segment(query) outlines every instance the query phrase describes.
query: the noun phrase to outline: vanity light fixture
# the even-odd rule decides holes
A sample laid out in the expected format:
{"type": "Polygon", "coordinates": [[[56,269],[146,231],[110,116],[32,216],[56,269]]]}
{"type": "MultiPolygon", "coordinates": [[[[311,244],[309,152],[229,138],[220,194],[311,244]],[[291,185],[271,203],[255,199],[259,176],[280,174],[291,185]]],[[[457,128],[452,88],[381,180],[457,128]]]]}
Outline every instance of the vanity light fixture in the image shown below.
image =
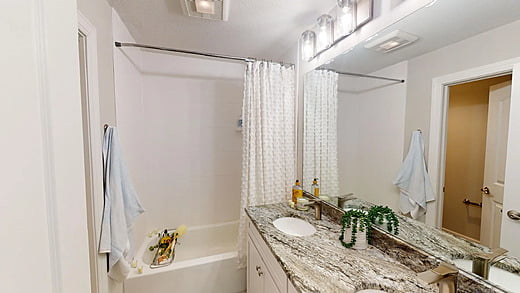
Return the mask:
{"type": "Polygon", "coordinates": [[[368,49],[371,49],[378,52],[387,53],[395,50],[402,47],[410,44],[416,41],[419,37],[399,30],[395,30],[390,33],[378,38],[371,41],[367,43],[364,47],[368,49]]]}
{"type": "Polygon", "coordinates": [[[355,30],[356,26],[356,0],[338,0],[337,5],[335,10],[336,14],[335,29],[334,31],[335,35],[335,39],[339,39],[341,37],[349,35],[355,30]]]}
{"type": "Polygon", "coordinates": [[[309,61],[315,56],[316,52],[316,35],[313,31],[309,30],[306,31],[302,33],[300,41],[301,53],[302,60],[309,61]]]}
{"type": "Polygon", "coordinates": [[[326,49],[333,43],[334,39],[334,20],[331,15],[326,14],[322,14],[317,20],[317,42],[316,46],[318,52],[326,49]]]}

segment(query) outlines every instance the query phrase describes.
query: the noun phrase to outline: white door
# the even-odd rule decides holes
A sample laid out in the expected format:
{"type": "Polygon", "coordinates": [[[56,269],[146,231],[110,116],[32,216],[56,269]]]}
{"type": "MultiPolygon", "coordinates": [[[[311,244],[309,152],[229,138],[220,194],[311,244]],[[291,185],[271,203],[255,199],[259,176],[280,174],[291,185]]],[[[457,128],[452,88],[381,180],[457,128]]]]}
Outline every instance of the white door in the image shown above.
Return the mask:
{"type": "Polygon", "coordinates": [[[513,80],[512,87],[511,114],[509,125],[509,134],[507,158],[506,171],[506,177],[507,184],[504,191],[503,209],[502,222],[501,237],[500,246],[508,250],[510,255],[514,255],[520,258],[520,247],[519,243],[520,227],[520,221],[508,217],[507,213],[510,211],[520,211],[520,121],[520,64],[516,64],[513,68],[513,80]]]}
{"type": "Polygon", "coordinates": [[[489,98],[487,130],[486,151],[484,178],[484,185],[482,191],[481,244],[494,248],[500,246],[500,239],[501,223],[504,193],[506,156],[507,152],[508,131],[511,96],[511,82],[509,81],[490,87],[489,98]]]}

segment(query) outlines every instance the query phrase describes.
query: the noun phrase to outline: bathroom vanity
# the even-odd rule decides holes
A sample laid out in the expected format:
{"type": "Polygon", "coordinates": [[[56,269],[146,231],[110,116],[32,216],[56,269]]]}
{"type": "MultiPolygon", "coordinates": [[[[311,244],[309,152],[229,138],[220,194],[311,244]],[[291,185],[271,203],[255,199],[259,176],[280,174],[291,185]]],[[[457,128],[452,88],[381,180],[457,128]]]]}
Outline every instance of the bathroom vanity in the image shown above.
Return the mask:
{"type": "MultiPolygon", "coordinates": [[[[428,284],[418,278],[417,273],[436,268],[443,259],[434,256],[387,233],[374,229],[372,234],[373,242],[368,249],[362,250],[348,249],[343,247],[338,239],[341,227],[339,223],[341,213],[329,206],[324,206],[323,220],[314,220],[313,211],[297,211],[282,203],[248,208],[248,267],[247,271],[248,283],[248,292],[356,292],[367,289],[380,290],[384,292],[438,292],[437,286],[428,284]],[[272,222],[283,217],[295,217],[306,221],[316,228],[316,232],[309,236],[300,237],[287,235],[276,228],[272,222]]],[[[477,276],[460,270],[457,277],[457,292],[507,292],[484,281],[477,276]]],[[[400,231],[407,230],[412,226],[404,221],[400,231]]],[[[423,237],[426,242],[431,235],[427,233],[423,237]]],[[[439,239],[433,238],[431,242],[434,243],[439,239]]]]}
{"type": "MultiPolygon", "coordinates": [[[[414,271],[372,245],[366,250],[345,249],[338,240],[341,227],[333,219],[326,215],[320,220],[315,220],[312,211],[296,211],[283,204],[276,204],[264,206],[247,208],[247,212],[249,216],[248,262],[248,292],[355,292],[365,289],[380,289],[389,292],[437,292],[435,287],[427,284],[417,278],[414,271]],[[290,236],[276,229],[271,222],[282,217],[296,217],[306,221],[315,227],[316,231],[313,235],[304,237],[290,236]]],[[[430,267],[435,266],[435,260],[424,255],[421,261],[430,267]]]]}

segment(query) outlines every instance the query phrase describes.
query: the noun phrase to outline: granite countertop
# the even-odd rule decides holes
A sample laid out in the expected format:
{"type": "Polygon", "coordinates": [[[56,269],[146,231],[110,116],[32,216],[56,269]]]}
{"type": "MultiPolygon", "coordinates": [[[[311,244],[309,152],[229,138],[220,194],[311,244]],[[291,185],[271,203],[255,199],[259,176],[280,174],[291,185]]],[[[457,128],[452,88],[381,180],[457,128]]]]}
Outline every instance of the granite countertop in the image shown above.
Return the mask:
{"type": "MultiPolygon", "coordinates": [[[[466,259],[471,260],[474,254],[484,252],[489,252],[488,248],[481,245],[450,234],[404,216],[400,216],[399,222],[401,226],[399,238],[409,242],[413,245],[421,248],[425,251],[442,259],[448,261],[455,259],[466,259]]],[[[520,273],[520,259],[510,256],[508,256],[493,265],[514,273],[520,273]]]]}
{"type": "Polygon", "coordinates": [[[338,239],[341,227],[326,215],[322,215],[322,220],[314,220],[314,211],[297,211],[282,203],[247,208],[247,213],[276,258],[297,290],[301,292],[356,292],[363,289],[379,289],[388,292],[438,292],[437,286],[429,285],[418,279],[415,272],[380,250],[372,246],[365,250],[357,250],[344,248],[338,239]],[[276,229],[272,223],[275,219],[288,216],[301,218],[315,226],[317,230],[315,234],[305,237],[298,237],[290,236],[276,229]]]}
{"type": "MultiPolygon", "coordinates": [[[[398,214],[400,227],[400,232],[397,237],[420,249],[445,261],[449,262],[454,259],[466,259],[471,260],[474,254],[489,251],[489,249],[477,243],[469,241],[425,224],[421,222],[402,215],[398,214]]],[[[506,258],[493,265],[513,273],[520,273],[520,259],[508,255],[506,258]]],[[[347,207],[352,207],[364,209],[370,208],[373,204],[357,198],[353,198],[345,203],[347,207]]]]}

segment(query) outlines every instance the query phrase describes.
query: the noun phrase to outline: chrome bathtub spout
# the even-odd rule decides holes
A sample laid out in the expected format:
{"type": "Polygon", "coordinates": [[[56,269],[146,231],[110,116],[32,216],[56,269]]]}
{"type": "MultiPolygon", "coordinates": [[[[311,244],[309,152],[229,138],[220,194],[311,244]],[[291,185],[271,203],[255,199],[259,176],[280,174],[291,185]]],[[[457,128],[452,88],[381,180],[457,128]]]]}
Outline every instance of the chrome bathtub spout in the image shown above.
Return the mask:
{"type": "Polygon", "coordinates": [[[490,253],[478,253],[474,255],[473,254],[472,272],[484,278],[488,280],[490,267],[495,263],[505,258],[505,255],[508,251],[502,248],[496,248],[492,249],[490,253]]]}

